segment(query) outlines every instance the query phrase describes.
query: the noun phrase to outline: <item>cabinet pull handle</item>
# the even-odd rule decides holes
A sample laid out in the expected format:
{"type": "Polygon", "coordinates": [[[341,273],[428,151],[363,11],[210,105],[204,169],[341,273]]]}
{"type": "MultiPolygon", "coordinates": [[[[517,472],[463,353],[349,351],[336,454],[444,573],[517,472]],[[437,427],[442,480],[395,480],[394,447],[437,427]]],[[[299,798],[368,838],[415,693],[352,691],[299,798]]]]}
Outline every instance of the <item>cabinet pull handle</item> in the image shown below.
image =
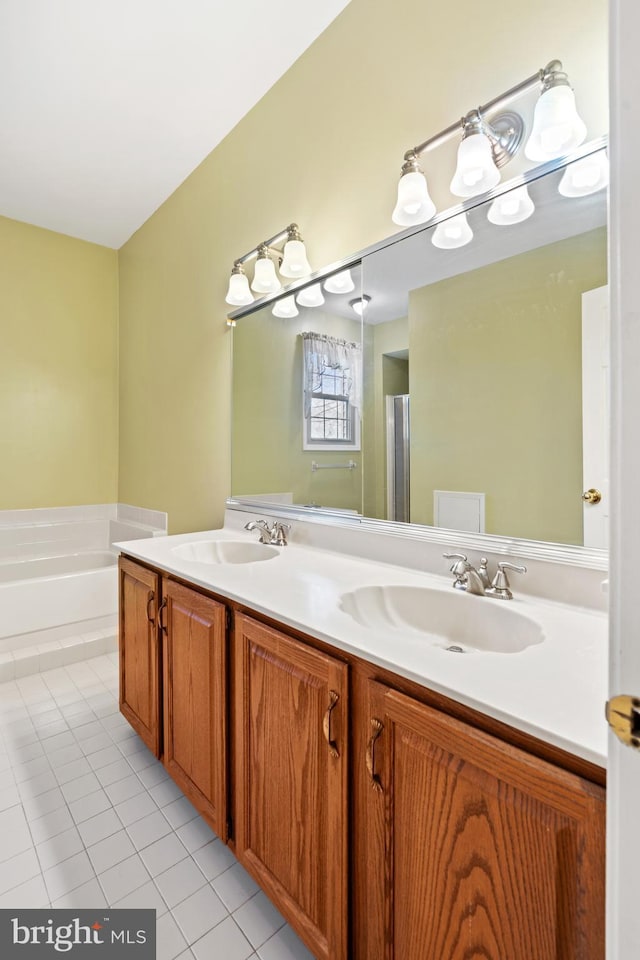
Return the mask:
{"type": "Polygon", "coordinates": [[[154,624],[154,618],[150,611],[150,607],[153,602],[155,598],[155,594],[154,591],[149,591],[147,602],[147,618],[149,623],[154,624]]]}
{"type": "Polygon", "coordinates": [[[382,791],[382,784],[380,778],[375,772],[375,744],[383,730],[383,723],[375,718],[371,718],[371,736],[368,743],[366,753],[366,767],[369,775],[371,787],[377,791],[382,791]]]}
{"type": "Polygon", "coordinates": [[[167,607],[167,597],[164,597],[161,602],[158,608],[158,627],[161,634],[167,632],[167,629],[163,622],[163,618],[162,613],[163,609],[167,607]]]}
{"type": "Polygon", "coordinates": [[[339,753],[337,745],[331,737],[331,714],[339,699],[339,694],[332,689],[329,693],[329,705],[325,713],[323,723],[323,728],[324,736],[328,745],[330,755],[335,758],[339,758],[339,753]]]}

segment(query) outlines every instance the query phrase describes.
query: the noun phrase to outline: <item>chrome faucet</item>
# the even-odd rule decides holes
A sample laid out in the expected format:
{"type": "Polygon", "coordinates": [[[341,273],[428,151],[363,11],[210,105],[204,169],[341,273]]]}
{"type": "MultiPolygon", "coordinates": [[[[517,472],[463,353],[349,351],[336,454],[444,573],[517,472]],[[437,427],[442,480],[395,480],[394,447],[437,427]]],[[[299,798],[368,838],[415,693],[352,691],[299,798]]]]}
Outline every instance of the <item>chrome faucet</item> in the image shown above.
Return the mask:
{"type": "Polygon", "coordinates": [[[450,572],[454,574],[453,587],[474,595],[494,597],[498,599],[512,599],[513,595],[510,589],[506,569],[514,570],[521,573],[525,573],[527,568],[523,566],[518,566],[503,560],[497,564],[497,571],[492,581],[489,577],[487,558],[482,556],[478,570],[469,562],[466,555],[444,553],[443,557],[454,561],[450,568],[450,572]]]}
{"type": "Polygon", "coordinates": [[[281,546],[287,546],[287,532],[291,529],[290,525],[282,521],[274,521],[270,528],[268,521],[262,519],[245,523],[245,529],[249,531],[259,530],[259,543],[281,546]]]}

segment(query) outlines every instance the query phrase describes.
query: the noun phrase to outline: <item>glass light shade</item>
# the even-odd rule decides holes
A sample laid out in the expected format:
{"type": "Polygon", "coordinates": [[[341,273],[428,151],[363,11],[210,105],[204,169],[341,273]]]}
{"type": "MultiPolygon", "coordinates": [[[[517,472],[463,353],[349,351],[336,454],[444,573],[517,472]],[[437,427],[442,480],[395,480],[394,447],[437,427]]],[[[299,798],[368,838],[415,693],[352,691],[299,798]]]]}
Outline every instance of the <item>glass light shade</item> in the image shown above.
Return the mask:
{"type": "Polygon", "coordinates": [[[314,307],[323,305],[325,302],[320,283],[316,283],[300,291],[296,297],[297,302],[300,306],[307,307],[314,307]]]}
{"type": "Polygon", "coordinates": [[[462,197],[471,197],[485,192],[496,186],[500,181],[500,174],[494,162],[490,140],[485,134],[477,133],[465,137],[461,142],[458,150],[456,170],[450,185],[450,190],[454,195],[462,197]]]}
{"type": "Polygon", "coordinates": [[[302,240],[288,240],[285,244],[283,254],[283,259],[280,268],[280,274],[285,277],[290,278],[299,278],[307,276],[312,273],[312,269],[307,258],[305,246],[302,240]]]}
{"type": "Polygon", "coordinates": [[[554,86],[542,93],[536,104],[532,131],[525,147],[525,154],[528,159],[536,161],[544,161],[560,157],[581,144],[586,139],[587,129],[576,109],[574,92],[568,85],[554,86]]]}
{"type": "Polygon", "coordinates": [[[278,292],[281,288],[281,284],[276,274],[273,261],[268,257],[259,257],[255,266],[254,277],[251,285],[251,289],[259,293],[273,293],[278,292]]]}
{"type": "Polygon", "coordinates": [[[369,303],[370,303],[371,297],[367,295],[363,295],[363,296],[350,301],[350,305],[355,312],[358,316],[362,317],[367,308],[369,303]]]}
{"type": "Polygon", "coordinates": [[[566,169],[558,187],[559,193],[566,197],[576,197],[585,196],[596,192],[606,187],[609,182],[609,164],[605,151],[600,152],[573,162],[566,169]]]}
{"type": "Polygon", "coordinates": [[[470,242],[473,237],[473,233],[467,221],[467,217],[466,213],[462,213],[437,225],[432,236],[432,244],[442,249],[452,249],[463,246],[470,242]]]}
{"type": "Polygon", "coordinates": [[[345,270],[328,278],[324,283],[324,289],[329,292],[338,294],[352,292],[355,288],[350,270],[345,270]]]}
{"type": "Polygon", "coordinates": [[[292,318],[298,316],[299,311],[296,306],[295,297],[291,295],[283,298],[277,301],[272,310],[273,315],[280,318],[292,318]]]}
{"type": "Polygon", "coordinates": [[[409,226],[426,222],[434,216],[436,208],[429,194],[426,179],[423,173],[418,171],[411,171],[401,176],[398,185],[398,193],[397,202],[392,215],[393,222],[402,226],[409,226]]]}
{"type": "Polygon", "coordinates": [[[529,195],[527,186],[523,185],[495,199],[488,210],[488,220],[497,225],[511,225],[524,221],[534,213],[535,206],[529,195]]]}
{"type": "Polygon", "coordinates": [[[230,278],[229,285],[225,300],[229,304],[239,306],[246,305],[254,301],[254,297],[251,295],[247,276],[243,273],[233,273],[230,278]]]}

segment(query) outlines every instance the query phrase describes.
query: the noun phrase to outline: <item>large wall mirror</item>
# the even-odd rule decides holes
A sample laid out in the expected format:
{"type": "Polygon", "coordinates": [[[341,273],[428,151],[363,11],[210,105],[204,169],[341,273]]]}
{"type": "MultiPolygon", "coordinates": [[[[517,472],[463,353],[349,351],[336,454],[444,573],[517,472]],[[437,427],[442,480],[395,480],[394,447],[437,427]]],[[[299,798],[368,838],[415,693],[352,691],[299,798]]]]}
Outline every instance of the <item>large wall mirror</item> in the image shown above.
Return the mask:
{"type": "MultiPolygon", "coordinates": [[[[294,290],[295,295],[237,311],[233,347],[232,497],[288,505],[308,511],[340,511],[352,516],[529,541],[604,549],[607,545],[608,354],[606,189],[590,192],[589,176],[573,160],[543,166],[494,191],[486,201],[465,204],[466,222],[459,220],[460,207],[431,225],[398,235],[294,290]],[[534,211],[523,220],[522,187],[525,180],[534,211]],[[594,488],[602,494],[599,504],[584,500],[582,494],[594,488]]],[[[594,171],[605,149],[600,142],[579,152],[594,159],[594,171]]]]}

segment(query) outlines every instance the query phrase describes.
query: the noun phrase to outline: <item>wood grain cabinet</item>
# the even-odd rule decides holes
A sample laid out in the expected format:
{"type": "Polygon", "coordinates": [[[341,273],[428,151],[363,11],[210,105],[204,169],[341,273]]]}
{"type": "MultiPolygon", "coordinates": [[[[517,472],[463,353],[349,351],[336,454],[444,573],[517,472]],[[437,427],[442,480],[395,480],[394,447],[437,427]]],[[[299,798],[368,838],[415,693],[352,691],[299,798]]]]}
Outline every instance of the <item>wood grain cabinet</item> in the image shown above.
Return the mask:
{"type": "Polygon", "coordinates": [[[487,960],[604,960],[604,790],[375,681],[369,681],[367,746],[360,793],[367,805],[353,826],[366,831],[368,853],[358,893],[361,933],[354,954],[368,960],[461,960],[472,957],[487,960]]]}
{"type": "Polygon", "coordinates": [[[119,657],[120,677],[119,700],[122,713],[156,757],[160,757],[162,732],[161,717],[160,674],[161,667],[157,627],[157,615],[160,591],[160,575],[142,565],[121,557],[119,563],[119,657]]]}
{"type": "Polygon", "coordinates": [[[168,772],[222,840],[227,840],[227,658],[226,609],[224,605],[181,584],[164,578],[162,608],[160,612],[160,629],[163,635],[164,715],[164,764],[168,772]]]}
{"type": "Polygon", "coordinates": [[[347,877],[347,665],[336,657],[330,656],[244,615],[235,616],[235,849],[239,858],[294,927],[318,960],[347,960],[347,926],[348,904],[347,877]]]}

